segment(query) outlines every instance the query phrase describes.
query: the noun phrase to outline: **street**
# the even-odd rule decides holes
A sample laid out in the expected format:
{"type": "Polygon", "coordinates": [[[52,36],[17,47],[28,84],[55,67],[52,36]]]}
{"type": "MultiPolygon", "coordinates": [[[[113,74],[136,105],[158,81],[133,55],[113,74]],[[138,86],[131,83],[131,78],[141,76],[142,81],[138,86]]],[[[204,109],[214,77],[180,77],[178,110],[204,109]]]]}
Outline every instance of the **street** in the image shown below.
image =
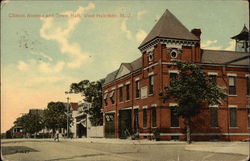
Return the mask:
{"type": "Polygon", "coordinates": [[[12,141],[3,141],[1,145],[3,149],[2,152],[4,160],[13,161],[64,161],[91,160],[124,161],[139,161],[143,160],[158,161],[202,161],[241,161],[246,159],[247,155],[227,153],[218,153],[192,150],[188,150],[187,144],[183,143],[157,144],[125,144],[103,143],[85,142],[74,140],[60,140],[59,142],[55,142],[51,139],[47,139],[43,140],[39,139],[35,140],[23,139],[22,140],[12,141]]]}

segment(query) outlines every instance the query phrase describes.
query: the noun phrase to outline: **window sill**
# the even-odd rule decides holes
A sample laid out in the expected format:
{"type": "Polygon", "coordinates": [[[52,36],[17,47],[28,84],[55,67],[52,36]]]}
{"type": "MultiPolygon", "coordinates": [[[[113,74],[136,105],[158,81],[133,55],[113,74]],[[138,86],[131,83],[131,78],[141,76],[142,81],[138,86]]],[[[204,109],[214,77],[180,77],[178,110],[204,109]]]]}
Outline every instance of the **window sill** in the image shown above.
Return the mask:
{"type": "Polygon", "coordinates": [[[227,96],[233,97],[237,97],[237,95],[229,95],[227,96]]]}
{"type": "Polygon", "coordinates": [[[129,102],[131,100],[127,100],[124,102],[129,102]]]}
{"type": "Polygon", "coordinates": [[[139,97],[138,97],[134,99],[136,99],[137,100],[141,98],[139,97]]]}
{"type": "Polygon", "coordinates": [[[172,129],[177,129],[181,127],[179,127],[169,127],[172,129]]]}
{"type": "Polygon", "coordinates": [[[156,129],[157,127],[158,126],[154,127],[150,127],[156,129]]]}
{"type": "Polygon", "coordinates": [[[143,127],[143,129],[149,129],[147,127],[143,127]]]}
{"type": "Polygon", "coordinates": [[[155,94],[150,94],[147,96],[153,96],[155,94]]]}
{"type": "Polygon", "coordinates": [[[229,129],[239,129],[239,127],[229,127],[229,129]]]}
{"type": "Polygon", "coordinates": [[[120,102],[118,103],[120,104],[124,103],[122,102],[124,101],[120,102]]]}
{"type": "Polygon", "coordinates": [[[219,127],[209,127],[212,129],[219,129],[219,127]]]}

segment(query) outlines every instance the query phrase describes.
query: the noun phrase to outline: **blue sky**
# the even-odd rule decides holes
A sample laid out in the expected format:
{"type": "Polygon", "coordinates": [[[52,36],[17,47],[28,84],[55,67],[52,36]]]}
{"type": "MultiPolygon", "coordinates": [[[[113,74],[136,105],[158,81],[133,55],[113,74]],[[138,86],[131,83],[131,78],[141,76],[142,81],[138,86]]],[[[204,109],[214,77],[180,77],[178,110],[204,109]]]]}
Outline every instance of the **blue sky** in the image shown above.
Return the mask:
{"type": "MultiPolygon", "coordinates": [[[[248,3],[244,1],[145,1],[50,1],[10,1],[5,2],[1,7],[1,68],[2,112],[1,114],[2,132],[10,128],[15,118],[26,112],[31,108],[45,108],[50,101],[66,101],[66,96],[64,93],[72,82],[78,82],[84,79],[95,80],[103,78],[109,73],[117,69],[122,62],[130,62],[141,56],[138,47],[142,40],[149,32],[162,14],[167,9],[171,12],[190,30],[194,28],[199,28],[203,31],[201,39],[203,48],[221,50],[234,50],[234,42],[230,38],[240,32],[244,24],[249,28],[248,13],[248,3]],[[116,17],[99,17],[107,14],[111,14],[116,17]],[[40,18],[39,15],[49,16],[46,18],[40,18]],[[28,17],[28,15],[32,15],[37,17],[28,17]],[[71,17],[73,13],[75,17],[71,17]],[[76,17],[79,13],[80,17],[76,17]]],[[[79,102],[81,99],[80,95],[70,95],[71,101],[79,102]]]]}

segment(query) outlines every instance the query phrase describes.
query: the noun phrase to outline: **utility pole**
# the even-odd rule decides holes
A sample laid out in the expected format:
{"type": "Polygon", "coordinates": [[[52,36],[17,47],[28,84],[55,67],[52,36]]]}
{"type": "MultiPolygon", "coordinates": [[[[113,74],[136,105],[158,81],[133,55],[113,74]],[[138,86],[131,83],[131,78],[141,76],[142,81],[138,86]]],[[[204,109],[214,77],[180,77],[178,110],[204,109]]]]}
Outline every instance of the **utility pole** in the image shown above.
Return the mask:
{"type": "Polygon", "coordinates": [[[68,117],[69,113],[69,97],[67,97],[67,138],[69,138],[69,115],[68,117]]]}

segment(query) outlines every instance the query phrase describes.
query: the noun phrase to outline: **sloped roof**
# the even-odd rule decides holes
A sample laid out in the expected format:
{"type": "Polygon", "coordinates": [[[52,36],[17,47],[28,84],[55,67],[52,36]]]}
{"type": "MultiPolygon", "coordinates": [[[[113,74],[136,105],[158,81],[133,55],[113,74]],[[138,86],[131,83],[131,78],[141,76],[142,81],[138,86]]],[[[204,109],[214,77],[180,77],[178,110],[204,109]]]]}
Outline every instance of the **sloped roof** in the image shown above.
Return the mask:
{"type": "Polygon", "coordinates": [[[140,47],[144,45],[150,41],[157,37],[170,38],[178,39],[191,40],[199,40],[196,36],[189,31],[169,10],[166,10],[165,12],[158,21],[150,32],[140,45],[140,47]]]}
{"type": "MultiPolygon", "coordinates": [[[[240,52],[231,51],[213,50],[203,50],[205,49],[201,50],[202,54],[202,61],[200,62],[204,63],[221,64],[223,64],[230,61],[244,57],[249,56],[249,54],[248,53],[240,52]]],[[[245,59],[229,64],[232,65],[249,65],[249,59],[245,59]]]]}
{"type": "Polygon", "coordinates": [[[232,37],[232,39],[244,40],[248,40],[249,38],[249,32],[246,26],[244,24],[244,26],[241,32],[237,35],[232,37]]]}
{"type": "MultiPolygon", "coordinates": [[[[130,73],[139,69],[142,67],[142,57],[139,58],[130,63],[121,63],[124,65],[130,70],[130,73]]],[[[105,79],[104,85],[105,85],[115,80],[116,78],[117,72],[118,74],[119,69],[113,72],[108,74],[105,79]]]]}

